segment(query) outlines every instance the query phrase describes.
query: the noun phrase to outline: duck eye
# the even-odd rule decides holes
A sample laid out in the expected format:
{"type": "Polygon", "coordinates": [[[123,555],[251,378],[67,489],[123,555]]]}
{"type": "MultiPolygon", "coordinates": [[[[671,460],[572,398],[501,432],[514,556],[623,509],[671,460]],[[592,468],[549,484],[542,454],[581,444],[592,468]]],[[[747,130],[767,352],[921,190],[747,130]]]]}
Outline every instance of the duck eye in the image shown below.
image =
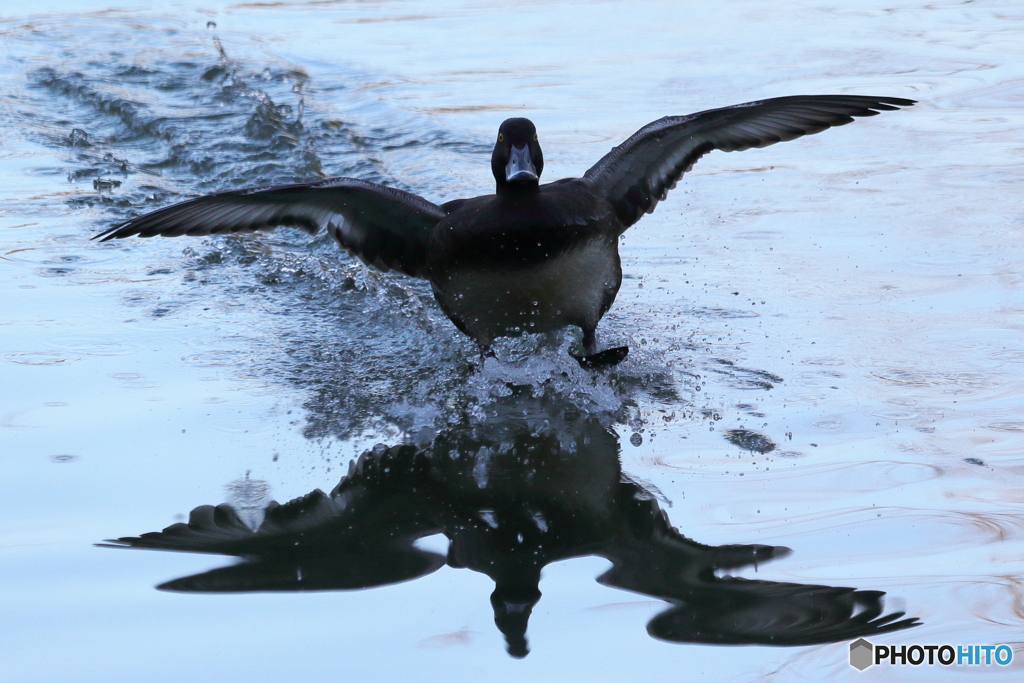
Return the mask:
{"type": "Polygon", "coordinates": [[[535,133],[533,137],[534,141],[538,141],[538,135],[535,133]]]}
{"type": "Polygon", "coordinates": [[[498,142],[503,142],[504,140],[504,135],[500,133],[499,132],[498,138],[498,142]]]}

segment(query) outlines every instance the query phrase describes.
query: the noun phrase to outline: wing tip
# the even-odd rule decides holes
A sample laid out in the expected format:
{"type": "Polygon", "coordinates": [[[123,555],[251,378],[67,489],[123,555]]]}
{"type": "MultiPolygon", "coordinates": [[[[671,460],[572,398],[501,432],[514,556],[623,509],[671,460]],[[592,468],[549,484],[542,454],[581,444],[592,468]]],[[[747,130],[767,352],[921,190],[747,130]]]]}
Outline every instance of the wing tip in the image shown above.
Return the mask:
{"type": "Polygon", "coordinates": [[[871,113],[876,114],[882,111],[895,111],[905,107],[909,107],[918,104],[917,100],[893,97],[875,97],[871,103],[864,105],[878,111],[871,113]]]}
{"type": "Polygon", "coordinates": [[[892,105],[895,107],[909,107],[918,104],[917,100],[907,98],[889,97],[878,97],[877,99],[881,104],[892,105]]]}
{"type": "Polygon", "coordinates": [[[91,237],[90,241],[106,242],[115,239],[126,238],[136,233],[124,230],[132,221],[122,223],[118,224],[99,233],[91,237]]]}

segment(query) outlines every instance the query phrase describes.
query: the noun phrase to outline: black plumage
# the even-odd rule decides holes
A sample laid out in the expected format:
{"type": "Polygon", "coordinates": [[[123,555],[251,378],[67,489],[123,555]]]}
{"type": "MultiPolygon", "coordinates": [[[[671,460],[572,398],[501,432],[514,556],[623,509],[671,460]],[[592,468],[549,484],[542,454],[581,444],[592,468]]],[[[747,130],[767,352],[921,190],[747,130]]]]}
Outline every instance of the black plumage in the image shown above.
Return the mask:
{"type": "Polygon", "coordinates": [[[358,179],[335,177],[317,182],[225,192],[185,201],[124,222],[96,236],[101,241],[130,237],[201,235],[264,231],[280,226],[296,227],[312,234],[325,228],[342,247],[371,266],[429,280],[442,310],[486,353],[495,338],[576,325],[582,329],[586,356],[576,356],[585,367],[617,362],[625,357],[626,347],[596,354],[596,325],[613,302],[622,278],[616,239],[646,213],[650,213],[700,157],[713,150],[738,151],[786,141],[915,103],[903,98],[842,95],[778,97],[656,121],[645,126],[601,159],[581,177],[540,185],[543,157],[534,123],[522,118],[508,119],[501,125],[490,163],[496,183],[496,194],[437,205],[409,192],[358,179]]]}

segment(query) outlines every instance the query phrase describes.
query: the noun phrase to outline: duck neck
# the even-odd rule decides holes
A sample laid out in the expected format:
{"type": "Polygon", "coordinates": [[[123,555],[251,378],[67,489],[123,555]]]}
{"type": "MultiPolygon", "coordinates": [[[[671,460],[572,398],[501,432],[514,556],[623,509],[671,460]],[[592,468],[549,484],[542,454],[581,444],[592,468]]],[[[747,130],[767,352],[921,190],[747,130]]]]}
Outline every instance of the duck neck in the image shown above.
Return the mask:
{"type": "Polygon", "coordinates": [[[539,192],[539,183],[537,180],[529,181],[521,181],[511,182],[500,180],[496,184],[496,194],[507,197],[527,197],[535,194],[539,192]]]}

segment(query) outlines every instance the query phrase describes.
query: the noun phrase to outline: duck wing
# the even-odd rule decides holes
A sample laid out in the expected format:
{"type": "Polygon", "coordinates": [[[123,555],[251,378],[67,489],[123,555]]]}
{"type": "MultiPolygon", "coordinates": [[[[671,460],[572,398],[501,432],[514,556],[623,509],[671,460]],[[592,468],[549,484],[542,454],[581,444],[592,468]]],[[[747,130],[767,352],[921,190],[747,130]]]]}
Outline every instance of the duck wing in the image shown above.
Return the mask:
{"type": "Polygon", "coordinates": [[[384,271],[394,269],[411,276],[425,277],[426,245],[433,229],[446,214],[442,208],[412,193],[358,179],[336,177],[316,182],[222,192],[178,203],[119,224],[93,238],[104,241],[137,235],[142,237],[244,233],[272,230],[279,226],[299,228],[312,235],[325,228],[343,248],[367,264],[384,271]]]}
{"type": "Polygon", "coordinates": [[[915,104],[913,100],[899,98],[844,95],[822,95],[773,98],[680,116],[662,118],[645,126],[598,161],[585,175],[611,203],[624,226],[629,227],[654,208],[703,155],[716,149],[728,152],[766,146],[800,137],[852,122],[854,117],[869,116],[915,104]]]}

